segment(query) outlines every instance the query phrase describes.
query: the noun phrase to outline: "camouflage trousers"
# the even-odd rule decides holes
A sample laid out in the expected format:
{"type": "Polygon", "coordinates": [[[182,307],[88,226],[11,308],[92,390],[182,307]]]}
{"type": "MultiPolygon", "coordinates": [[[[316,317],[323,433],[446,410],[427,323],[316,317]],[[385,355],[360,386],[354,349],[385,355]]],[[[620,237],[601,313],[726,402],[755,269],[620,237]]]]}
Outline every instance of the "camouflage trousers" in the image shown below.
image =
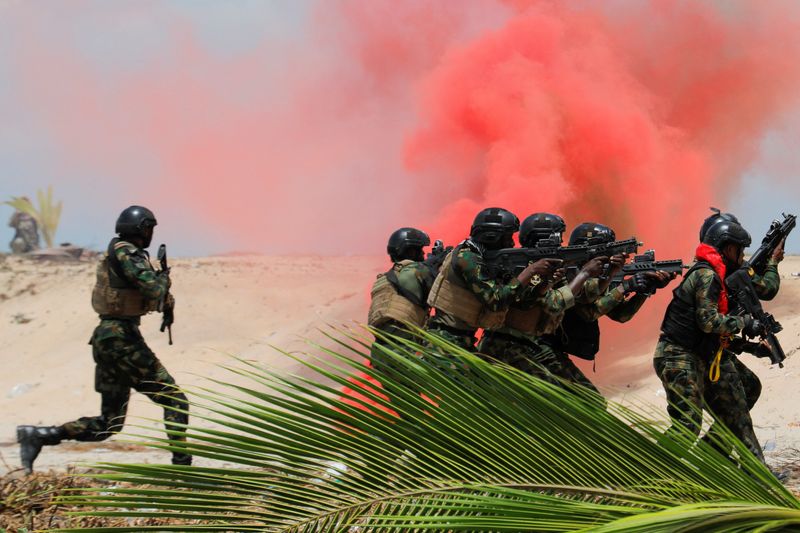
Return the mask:
{"type": "Polygon", "coordinates": [[[715,416],[715,422],[709,430],[708,438],[719,430],[718,422],[723,423],[758,458],[763,461],[763,452],[753,429],[746,393],[736,365],[736,357],[730,352],[724,352],[720,365],[720,379],[716,382],[711,382],[708,375],[709,364],[705,358],[685,348],[662,340],[657,345],[654,360],[654,368],[664,387],[668,403],[668,412],[672,420],[672,425],[666,434],[677,432],[677,426],[682,426],[698,436],[702,425],[702,408],[708,408],[715,416]]]}
{"type": "MultiPolygon", "coordinates": [[[[426,362],[442,370],[446,373],[457,379],[463,379],[469,375],[469,370],[466,364],[461,360],[448,353],[441,352],[438,347],[432,346],[431,353],[424,354],[422,359],[426,362]]],[[[440,337],[444,340],[453,344],[466,351],[472,352],[476,352],[476,339],[471,333],[459,334],[455,332],[432,324],[428,329],[429,333],[440,337]]]]}
{"type": "MultiPolygon", "coordinates": [[[[188,405],[185,395],[175,389],[175,381],[163,365],[146,344],[135,323],[118,320],[103,320],[95,330],[91,340],[95,364],[95,390],[101,394],[101,412],[99,416],[85,417],[63,424],[62,429],[66,439],[82,441],[101,441],[122,430],[125,421],[131,388],[142,393],[164,408],[164,421],[167,430],[182,430],[181,425],[189,423],[187,411],[188,405]]],[[[175,452],[173,461],[187,458],[185,454],[175,452]]],[[[181,437],[169,435],[170,440],[183,441],[181,437]]]]}
{"type": "MultiPolygon", "coordinates": [[[[749,413],[761,394],[761,383],[757,376],[739,360],[735,354],[726,350],[722,356],[720,372],[720,379],[713,384],[706,373],[706,382],[704,394],[704,398],[710,409],[717,417],[707,433],[707,440],[711,441],[711,437],[720,431],[719,424],[721,422],[731,429],[736,436],[745,443],[752,452],[763,462],[763,452],[756,438],[752,425],[752,419],[749,413]],[[754,444],[748,444],[748,439],[752,439],[754,444]]],[[[732,450],[719,450],[729,455],[732,450]]]]}
{"type": "MultiPolygon", "coordinates": [[[[390,340],[387,341],[376,336],[376,339],[372,345],[370,351],[370,359],[372,368],[379,372],[391,374],[396,373],[397,368],[397,364],[392,357],[386,355],[384,349],[388,349],[396,352],[402,352],[406,351],[406,347],[402,346],[397,346],[390,340]]],[[[407,340],[413,341],[418,343],[421,342],[414,334],[410,332],[400,323],[393,321],[388,321],[387,323],[375,328],[381,332],[407,340]]]]}
{"type": "Polygon", "coordinates": [[[580,385],[600,395],[598,389],[572,361],[568,355],[544,342],[530,342],[515,339],[509,335],[501,335],[486,333],[479,344],[480,351],[527,373],[564,388],[566,382],[580,385]]]}

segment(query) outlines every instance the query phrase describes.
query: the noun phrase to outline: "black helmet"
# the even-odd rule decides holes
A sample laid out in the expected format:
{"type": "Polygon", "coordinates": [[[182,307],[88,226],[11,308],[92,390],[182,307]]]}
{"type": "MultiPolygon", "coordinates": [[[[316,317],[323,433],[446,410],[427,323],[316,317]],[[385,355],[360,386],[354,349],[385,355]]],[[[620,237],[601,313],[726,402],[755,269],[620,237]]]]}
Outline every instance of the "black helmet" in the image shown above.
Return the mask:
{"type": "Polygon", "coordinates": [[[507,210],[495,207],[482,210],[476,216],[471,227],[470,236],[472,240],[491,249],[501,247],[505,245],[504,241],[518,231],[520,226],[518,217],[507,210]]]}
{"type": "Polygon", "coordinates": [[[711,246],[721,251],[725,245],[731,243],[742,247],[742,249],[747,248],[751,243],[751,235],[737,222],[721,218],[707,228],[702,242],[711,246]]]}
{"type": "Polygon", "coordinates": [[[519,238],[521,246],[531,247],[535,246],[540,241],[546,239],[552,239],[555,245],[560,245],[563,240],[562,235],[566,229],[566,225],[563,219],[558,215],[547,213],[535,213],[525,218],[521,225],[519,238]]]}
{"type": "Polygon", "coordinates": [[[422,248],[430,244],[430,238],[426,233],[418,229],[409,227],[404,227],[393,232],[389,238],[387,246],[387,252],[394,263],[405,259],[422,260],[422,248]]]}
{"type": "Polygon", "coordinates": [[[129,236],[140,237],[145,240],[145,249],[150,243],[149,241],[153,234],[145,230],[149,228],[152,229],[157,223],[155,216],[151,210],[141,206],[131,206],[122,211],[117,220],[115,228],[116,233],[122,236],[129,236]]]}
{"type": "Polygon", "coordinates": [[[609,227],[602,224],[591,222],[584,222],[576,227],[572,232],[570,236],[569,245],[602,244],[612,242],[616,240],[615,232],[609,227]]]}
{"type": "Polygon", "coordinates": [[[718,208],[710,207],[713,214],[705,219],[701,227],[699,234],[699,238],[700,242],[703,242],[706,233],[710,227],[720,220],[724,220],[732,222],[739,223],[737,217],[731,213],[722,213],[718,208]]]}

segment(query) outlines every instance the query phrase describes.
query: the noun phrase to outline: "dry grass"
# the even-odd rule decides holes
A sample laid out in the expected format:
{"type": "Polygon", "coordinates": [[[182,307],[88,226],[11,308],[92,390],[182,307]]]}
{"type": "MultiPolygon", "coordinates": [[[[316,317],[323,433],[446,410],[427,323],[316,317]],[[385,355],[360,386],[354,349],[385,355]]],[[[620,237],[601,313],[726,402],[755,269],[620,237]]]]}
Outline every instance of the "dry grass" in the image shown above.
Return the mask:
{"type": "MultiPolygon", "coordinates": [[[[68,516],[69,512],[79,511],[78,507],[69,507],[55,503],[59,496],[70,490],[94,487],[110,486],[114,483],[77,476],[79,471],[71,467],[67,472],[36,472],[27,476],[18,471],[7,474],[0,481],[0,531],[13,531],[22,532],[71,527],[85,527],[144,526],[185,523],[187,521],[174,519],[98,517],[68,516]]],[[[85,469],[79,473],[87,473],[85,469]]]]}

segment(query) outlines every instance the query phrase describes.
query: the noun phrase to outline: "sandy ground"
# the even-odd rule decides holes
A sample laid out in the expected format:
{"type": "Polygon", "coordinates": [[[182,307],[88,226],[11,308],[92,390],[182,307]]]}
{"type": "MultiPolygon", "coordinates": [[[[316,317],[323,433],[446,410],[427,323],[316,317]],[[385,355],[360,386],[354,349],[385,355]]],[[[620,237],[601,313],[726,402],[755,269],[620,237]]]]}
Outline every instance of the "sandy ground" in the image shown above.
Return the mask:
{"type": "MultiPolygon", "coordinates": [[[[271,344],[293,352],[310,350],[304,339],[320,339],[326,324],[349,324],[366,319],[369,288],[376,273],[386,268],[382,257],[264,257],[246,256],[185,259],[173,261],[173,291],[178,303],[173,346],[168,345],[157,316],[144,317],[142,331],[149,344],[181,385],[201,385],[209,377],[229,377],[218,365],[231,362],[229,354],[261,362],[278,372],[300,372],[299,363],[271,348],[271,344]]],[[[99,411],[99,397],[93,390],[93,363],[88,340],[98,320],[89,304],[95,263],[51,263],[0,256],[0,473],[20,468],[14,429],[17,424],[59,424],[78,417],[94,415],[99,411]]],[[[795,355],[800,345],[800,278],[790,274],[800,271],[800,257],[788,257],[781,266],[783,288],[777,298],[765,305],[785,326],[779,337],[789,357],[784,368],[770,367],[767,361],[745,356],[745,362],[760,376],[765,390],[753,413],[756,430],[772,462],[797,455],[800,444],[800,395],[796,381],[799,371],[795,355]]],[[[648,303],[653,309],[634,326],[638,332],[635,342],[626,342],[625,329],[613,333],[592,377],[613,400],[652,405],[656,412],[665,414],[665,398],[650,362],[666,297],[648,303]]],[[[169,455],[121,442],[138,430],[127,425],[126,432],[102,443],[68,443],[44,449],[36,464],[38,470],[66,468],[71,463],[103,461],[138,462],[165,462],[169,455]]],[[[141,395],[133,394],[128,419],[150,428],[159,428],[160,409],[141,395]]]]}

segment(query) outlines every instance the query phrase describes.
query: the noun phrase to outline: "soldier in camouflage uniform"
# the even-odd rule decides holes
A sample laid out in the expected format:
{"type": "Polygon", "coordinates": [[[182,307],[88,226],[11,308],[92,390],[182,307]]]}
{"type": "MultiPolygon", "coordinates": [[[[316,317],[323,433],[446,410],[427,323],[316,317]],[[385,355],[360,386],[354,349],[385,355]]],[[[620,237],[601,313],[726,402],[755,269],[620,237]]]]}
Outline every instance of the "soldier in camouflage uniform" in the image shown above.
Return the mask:
{"type": "MultiPolygon", "coordinates": [[[[10,244],[11,251],[16,254],[20,254],[34,251],[39,249],[39,242],[38,225],[36,219],[29,214],[21,211],[15,211],[10,220],[8,226],[15,229],[15,234],[10,244]]],[[[30,204],[30,200],[26,197],[20,198],[30,204]]]]}
{"type": "MultiPolygon", "coordinates": [[[[131,387],[164,407],[164,417],[167,430],[180,430],[188,421],[188,404],[185,396],[175,388],[175,381],[145,342],[139,330],[140,317],[149,312],[173,307],[174,302],[168,292],[170,282],[167,272],[155,272],[145,249],[150,245],[156,220],[151,210],[138,206],[131,206],[122,212],[116,223],[116,232],[120,235],[110,242],[107,254],[98,265],[97,280],[92,297],[93,308],[100,316],[100,323],[94,331],[90,342],[96,366],[95,375],[95,388],[101,395],[101,415],[92,417],[85,417],[57,426],[17,426],[17,434],[22,464],[29,474],[43,445],[55,445],[63,440],[102,441],[121,430],[124,423],[131,387]]],[[[190,465],[192,457],[175,448],[172,459],[173,464],[190,465]]],[[[185,440],[169,434],[170,439],[179,442],[185,440]]]]}
{"type": "MultiPolygon", "coordinates": [[[[541,336],[538,341],[542,353],[539,357],[562,362],[562,366],[569,368],[572,375],[571,381],[582,385],[597,392],[596,386],[569,360],[568,354],[593,361],[600,347],[600,331],[598,321],[601,316],[607,316],[616,322],[626,322],[632,318],[653,291],[666,285],[674,276],[663,272],[639,273],[624,279],[623,283],[613,288],[609,288],[611,279],[623,266],[627,258],[623,253],[608,258],[609,270],[602,281],[598,276],[587,280],[573,308],[566,311],[558,328],[541,336]]],[[[600,244],[616,240],[615,232],[607,226],[591,222],[585,222],[575,228],[570,237],[569,245],[584,245],[590,242],[600,244]]]]}
{"type": "MultiPolygon", "coordinates": [[[[553,333],[558,329],[566,311],[575,305],[577,295],[581,293],[586,281],[600,275],[607,258],[595,258],[587,264],[569,284],[565,281],[563,267],[557,270],[551,283],[542,283],[528,298],[511,304],[504,324],[497,328],[486,330],[478,347],[480,352],[488,354],[519,369],[558,385],[563,385],[564,381],[571,383],[578,383],[593,389],[593,385],[563,352],[557,352],[539,342],[540,336],[553,333]]],[[[525,247],[536,247],[539,242],[547,238],[555,247],[561,244],[566,225],[561,217],[548,213],[536,213],[523,220],[520,231],[520,244],[525,247]]]]}
{"type": "Polygon", "coordinates": [[[475,352],[476,332],[479,328],[491,328],[502,324],[510,302],[522,300],[526,290],[542,282],[542,278],[549,278],[557,265],[557,260],[545,259],[529,265],[515,278],[506,283],[501,280],[493,279],[485,270],[483,251],[514,247],[513,235],[519,230],[519,220],[513,213],[501,208],[487,208],[478,213],[471,228],[470,237],[455,247],[445,260],[429,295],[428,304],[435,309],[435,314],[429,321],[429,330],[462,348],[475,352]]]}
{"type": "MultiPolygon", "coordinates": [[[[761,394],[762,387],[758,376],[744,364],[734,352],[725,348],[721,356],[720,376],[718,381],[712,383],[707,372],[705,375],[704,398],[710,408],[726,426],[733,429],[734,433],[741,439],[740,434],[749,435],[753,432],[751,428],[740,429],[748,420],[752,421],[750,417],[740,412],[745,409],[750,412],[761,394]],[[744,393],[744,402],[736,393],[744,393]]],[[[776,295],[780,287],[780,279],[777,266],[784,259],[783,243],[781,243],[767,262],[766,268],[762,275],[755,274],[752,280],[757,295],[763,300],[772,300],[776,295]]],[[[717,222],[726,221],[738,223],[738,219],[732,213],[722,213],[715,209],[715,214],[705,220],[700,231],[700,239],[703,240],[708,229],[717,222]]],[[[707,438],[718,432],[718,423],[717,420],[707,432],[707,438]]]]}
{"type": "MultiPolygon", "coordinates": [[[[379,274],[371,290],[371,303],[368,316],[368,325],[388,334],[411,340],[416,340],[415,336],[407,329],[408,325],[422,328],[426,324],[430,309],[427,303],[428,295],[439,268],[434,260],[425,262],[423,248],[431,243],[429,236],[421,230],[405,227],[392,233],[387,244],[387,251],[393,264],[389,271],[379,274]]],[[[371,364],[377,370],[385,372],[391,368],[390,361],[383,353],[382,348],[388,345],[387,340],[377,337],[371,349],[371,364]]]]}
{"type": "Polygon", "coordinates": [[[707,377],[710,364],[720,346],[720,338],[724,335],[731,336],[741,331],[751,336],[755,333],[758,325],[752,316],[728,316],[728,300],[723,281],[727,273],[739,268],[743,261],[743,251],[750,243],[750,236],[739,223],[723,219],[710,224],[696,253],[697,260],[674,292],[661,326],[661,334],[654,356],[654,366],[667,394],[668,410],[673,423],[666,435],[677,432],[679,425],[698,435],[701,429],[703,401],[706,397],[724,408],[717,414],[754,455],[763,461],[763,453],[754,433],[747,405],[746,395],[734,363],[734,357],[726,356],[720,359],[721,380],[715,384],[709,382],[707,377]]]}

